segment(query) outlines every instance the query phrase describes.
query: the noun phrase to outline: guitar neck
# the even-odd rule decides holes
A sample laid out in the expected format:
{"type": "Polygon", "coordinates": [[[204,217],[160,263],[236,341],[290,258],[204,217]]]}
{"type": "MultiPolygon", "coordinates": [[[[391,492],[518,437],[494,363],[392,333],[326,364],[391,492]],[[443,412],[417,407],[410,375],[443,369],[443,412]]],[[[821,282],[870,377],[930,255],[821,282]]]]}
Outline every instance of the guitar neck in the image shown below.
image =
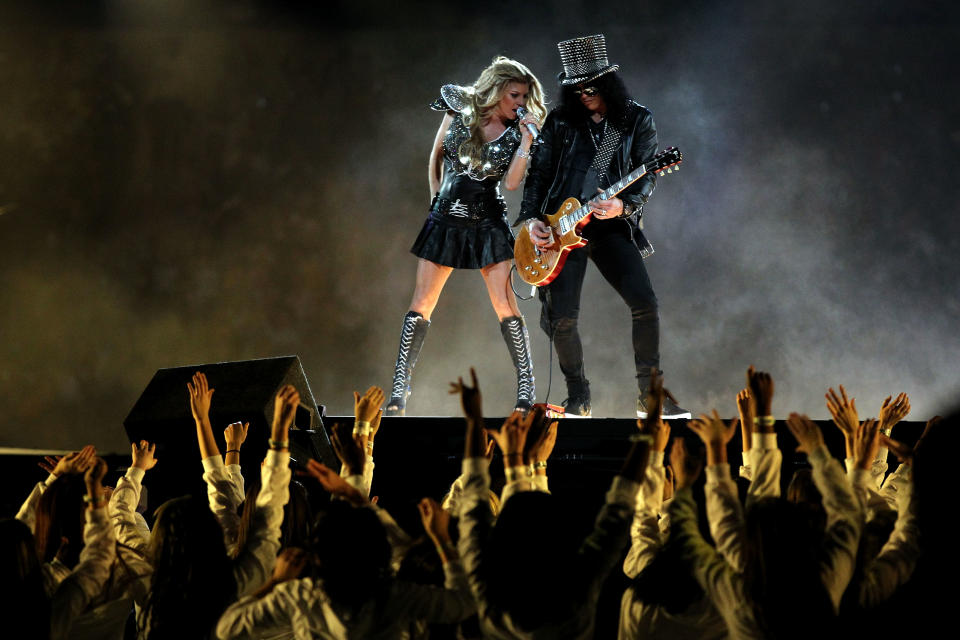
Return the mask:
{"type": "Polygon", "coordinates": [[[645,164],[640,167],[615,183],[599,194],[588,201],[579,208],[561,218],[559,224],[560,228],[564,233],[575,227],[579,223],[590,214],[591,208],[590,203],[602,200],[607,200],[614,197],[649,172],[645,164]]]}

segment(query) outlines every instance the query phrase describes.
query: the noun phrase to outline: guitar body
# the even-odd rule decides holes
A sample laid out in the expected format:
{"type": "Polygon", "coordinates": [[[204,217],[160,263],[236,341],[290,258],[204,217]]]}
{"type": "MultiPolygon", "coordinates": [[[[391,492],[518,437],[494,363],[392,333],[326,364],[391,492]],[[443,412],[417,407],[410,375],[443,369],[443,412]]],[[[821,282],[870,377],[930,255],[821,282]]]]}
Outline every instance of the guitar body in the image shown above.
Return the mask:
{"type": "Polygon", "coordinates": [[[547,216],[547,224],[552,232],[553,239],[551,244],[543,248],[538,248],[531,239],[527,224],[521,227],[515,240],[514,255],[517,271],[523,281],[534,286],[546,286],[558,276],[570,252],[574,249],[586,245],[587,241],[579,233],[585,225],[593,219],[591,203],[611,199],[647,173],[655,173],[661,176],[665,173],[672,173],[674,166],[678,170],[683,158],[678,148],[670,147],[657,155],[649,161],[615,183],[584,205],[572,197],[565,200],[555,214],[547,216]]]}
{"type": "Polygon", "coordinates": [[[561,217],[579,208],[582,204],[575,198],[567,198],[554,215],[548,215],[546,224],[552,229],[554,242],[545,248],[538,248],[531,239],[527,225],[522,225],[515,240],[514,257],[518,274],[526,283],[537,286],[545,286],[554,280],[559,274],[570,252],[574,249],[586,245],[587,241],[577,233],[588,223],[591,217],[586,217],[572,229],[565,233],[561,233],[557,226],[561,217]]]}

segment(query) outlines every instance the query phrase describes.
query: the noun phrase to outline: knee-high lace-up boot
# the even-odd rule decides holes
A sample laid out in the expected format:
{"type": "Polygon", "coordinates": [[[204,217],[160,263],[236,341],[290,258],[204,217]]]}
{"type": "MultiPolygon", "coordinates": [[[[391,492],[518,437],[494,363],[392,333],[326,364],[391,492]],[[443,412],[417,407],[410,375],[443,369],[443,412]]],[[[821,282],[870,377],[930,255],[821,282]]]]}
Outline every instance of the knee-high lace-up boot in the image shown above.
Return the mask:
{"type": "Polygon", "coordinates": [[[516,409],[526,411],[530,409],[535,401],[535,385],[529,335],[523,318],[518,316],[512,316],[503,319],[500,323],[501,331],[517,373],[517,392],[516,409]]]}
{"type": "Polygon", "coordinates": [[[412,371],[416,363],[430,323],[418,312],[410,311],[404,316],[401,333],[399,349],[394,374],[390,399],[384,413],[388,416],[402,416],[405,412],[405,403],[411,392],[412,371]]]}

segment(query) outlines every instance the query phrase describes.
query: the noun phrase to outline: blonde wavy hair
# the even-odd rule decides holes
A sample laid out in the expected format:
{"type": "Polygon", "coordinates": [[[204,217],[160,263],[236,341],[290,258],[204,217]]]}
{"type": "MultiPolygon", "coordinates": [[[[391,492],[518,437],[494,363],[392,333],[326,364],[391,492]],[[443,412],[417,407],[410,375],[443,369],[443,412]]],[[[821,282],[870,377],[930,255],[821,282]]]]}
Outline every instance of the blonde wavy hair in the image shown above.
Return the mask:
{"type": "Polygon", "coordinates": [[[526,110],[538,120],[542,121],[546,114],[543,89],[538,79],[527,67],[519,62],[499,55],[480,75],[471,87],[472,91],[466,96],[469,108],[462,111],[463,120],[470,133],[470,137],[459,146],[458,155],[462,158],[469,159],[470,166],[480,166],[483,161],[483,147],[485,143],[482,128],[492,112],[497,106],[511,82],[526,83],[529,88],[526,110]]]}

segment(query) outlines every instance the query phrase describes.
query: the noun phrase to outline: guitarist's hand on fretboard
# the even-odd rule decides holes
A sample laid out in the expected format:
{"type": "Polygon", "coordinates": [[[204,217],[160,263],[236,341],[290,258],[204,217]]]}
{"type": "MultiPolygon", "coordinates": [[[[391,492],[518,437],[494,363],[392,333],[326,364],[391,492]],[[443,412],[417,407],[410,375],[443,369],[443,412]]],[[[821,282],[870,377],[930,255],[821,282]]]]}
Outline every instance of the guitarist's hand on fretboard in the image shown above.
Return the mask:
{"type": "MultiPolygon", "coordinates": [[[[607,200],[590,201],[591,208],[591,212],[596,219],[608,219],[618,217],[623,214],[623,201],[615,196],[607,200]]],[[[604,189],[597,189],[602,193],[604,189]]]]}

